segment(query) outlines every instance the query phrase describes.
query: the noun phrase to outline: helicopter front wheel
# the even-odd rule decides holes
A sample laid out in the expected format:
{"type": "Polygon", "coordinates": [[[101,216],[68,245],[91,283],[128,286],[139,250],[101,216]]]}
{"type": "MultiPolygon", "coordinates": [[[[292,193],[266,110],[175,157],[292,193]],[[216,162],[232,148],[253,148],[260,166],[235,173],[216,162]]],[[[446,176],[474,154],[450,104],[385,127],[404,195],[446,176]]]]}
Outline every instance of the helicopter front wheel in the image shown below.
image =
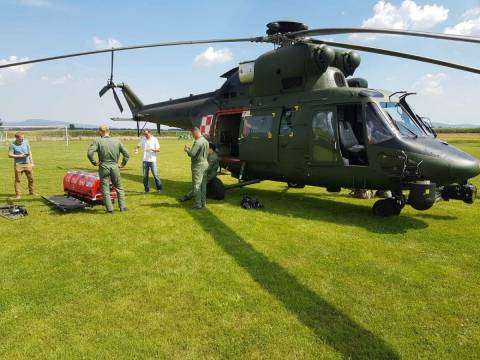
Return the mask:
{"type": "Polygon", "coordinates": [[[398,216],[405,205],[405,203],[402,199],[390,198],[379,200],[373,205],[373,213],[377,216],[381,216],[385,217],[397,215],[398,216]]]}

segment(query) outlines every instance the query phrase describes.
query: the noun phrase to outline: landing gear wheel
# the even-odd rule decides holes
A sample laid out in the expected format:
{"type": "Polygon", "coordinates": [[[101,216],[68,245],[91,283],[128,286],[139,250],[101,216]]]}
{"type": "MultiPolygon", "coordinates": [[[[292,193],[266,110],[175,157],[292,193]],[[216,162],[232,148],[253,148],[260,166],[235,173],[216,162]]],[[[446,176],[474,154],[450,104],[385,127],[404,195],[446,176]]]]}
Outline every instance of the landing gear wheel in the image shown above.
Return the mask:
{"type": "Polygon", "coordinates": [[[288,188],[296,188],[301,189],[305,187],[305,185],[296,183],[288,182],[287,183],[288,188]]]}
{"type": "Polygon", "coordinates": [[[377,216],[381,216],[386,217],[396,215],[398,216],[405,204],[403,201],[398,200],[394,198],[389,198],[381,200],[375,202],[373,208],[373,213],[377,216]]]}
{"type": "Polygon", "coordinates": [[[207,197],[211,199],[218,200],[223,200],[225,197],[225,189],[223,184],[221,180],[216,177],[215,176],[207,185],[207,197]]]}

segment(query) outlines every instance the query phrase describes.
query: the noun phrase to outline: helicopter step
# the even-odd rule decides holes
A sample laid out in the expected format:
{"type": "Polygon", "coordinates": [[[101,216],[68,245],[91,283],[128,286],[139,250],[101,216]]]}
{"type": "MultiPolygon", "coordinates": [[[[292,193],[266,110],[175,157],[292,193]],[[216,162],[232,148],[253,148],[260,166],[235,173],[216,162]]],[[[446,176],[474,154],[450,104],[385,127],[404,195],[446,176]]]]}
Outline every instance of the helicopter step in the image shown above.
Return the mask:
{"type": "Polygon", "coordinates": [[[254,179],[254,180],[243,181],[239,181],[238,183],[230,185],[224,186],[225,191],[226,190],[229,190],[246,186],[258,183],[259,183],[263,180],[258,179],[254,179]]]}

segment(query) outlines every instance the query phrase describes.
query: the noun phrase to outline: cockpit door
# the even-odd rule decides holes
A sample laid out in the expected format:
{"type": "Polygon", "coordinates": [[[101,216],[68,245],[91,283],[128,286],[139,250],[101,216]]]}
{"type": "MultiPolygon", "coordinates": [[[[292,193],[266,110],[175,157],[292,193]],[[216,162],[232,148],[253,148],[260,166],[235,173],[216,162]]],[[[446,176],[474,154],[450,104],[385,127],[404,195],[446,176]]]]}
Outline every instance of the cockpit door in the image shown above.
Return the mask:
{"type": "Polygon", "coordinates": [[[240,160],[244,161],[268,163],[274,163],[278,161],[278,133],[279,119],[281,114],[279,110],[273,109],[263,109],[259,110],[245,111],[242,115],[241,127],[239,137],[240,160]]]}
{"type": "Polygon", "coordinates": [[[309,164],[314,165],[334,165],[338,164],[340,159],[339,148],[337,140],[336,112],[334,107],[323,107],[321,108],[316,108],[312,111],[311,116],[310,143],[310,159],[309,164]]]}

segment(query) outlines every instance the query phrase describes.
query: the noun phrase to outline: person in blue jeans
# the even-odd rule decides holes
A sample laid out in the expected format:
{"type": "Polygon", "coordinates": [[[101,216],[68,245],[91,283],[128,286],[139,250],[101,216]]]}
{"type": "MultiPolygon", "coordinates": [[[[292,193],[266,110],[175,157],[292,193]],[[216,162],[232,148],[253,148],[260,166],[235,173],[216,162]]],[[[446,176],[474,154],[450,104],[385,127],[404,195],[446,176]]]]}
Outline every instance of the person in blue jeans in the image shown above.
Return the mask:
{"type": "Polygon", "coordinates": [[[154,178],[156,189],[158,193],[162,193],[162,183],[159,176],[158,172],[157,161],[157,154],[160,150],[160,146],[157,138],[152,135],[150,129],[144,129],[143,135],[135,149],[135,154],[139,154],[138,153],[139,148],[142,148],[144,152],[143,161],[143,179],[145,192],[150,192],[149,177],[149,172],[151,171],[154,178]]]}

